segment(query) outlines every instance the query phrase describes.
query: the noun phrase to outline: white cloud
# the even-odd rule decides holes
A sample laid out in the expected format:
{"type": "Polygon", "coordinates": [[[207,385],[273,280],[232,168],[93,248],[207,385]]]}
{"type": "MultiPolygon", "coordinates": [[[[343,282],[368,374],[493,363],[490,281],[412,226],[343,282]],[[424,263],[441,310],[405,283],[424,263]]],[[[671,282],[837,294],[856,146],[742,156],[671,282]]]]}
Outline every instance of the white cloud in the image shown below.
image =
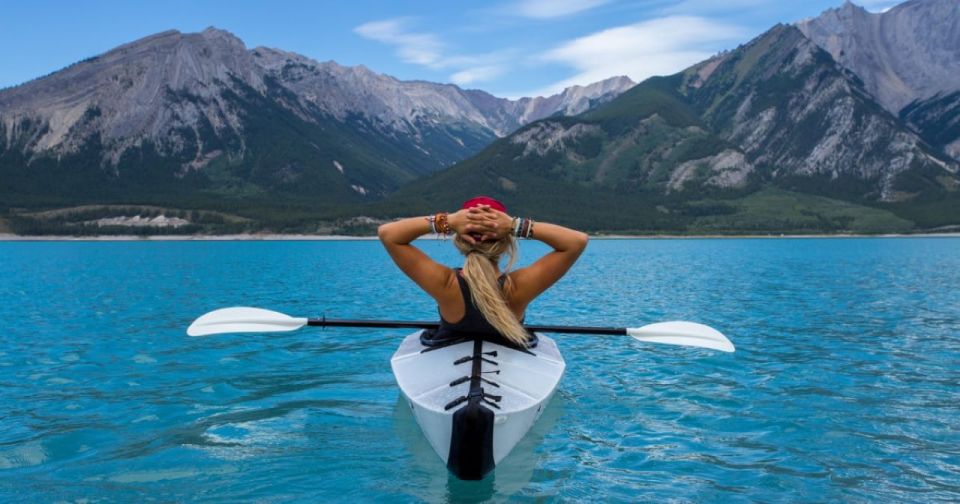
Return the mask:
{"type": "Polygon", "coordinates": [[[464,69],[457,72],[450,76],[451,81],[455,84],[462,86],[471,84],[476,82],[489,81],[503,74],[506,69],[500,65],[488,65],[464,69]]]}
{"type": "Polygon", "coordinates": [[[544,96],[559,92],[572,85],[585,85],[614,76],[625,75],[638,82],[655,75],[666,75],[674,73],[711,56],[726,44],[732,44],[742,40],[746,32],[740,27],[691,16],[671,16],[608,29],[566,42],[540,55],[541,61],[566,65],[576,70],[577,74],[538,91],[533,94],[544,96]]]}
{"type": "Polygon", "coordinates": [[[355,28],[354,32],[366,38],[381,42],[396,47],[398,56],[405,62],[436,68],[443,67],[442,56],[443,44],[436,35],[429,33],[406,32],[405,27],[409,22],[409,18],[397,18],[366,23],[355,28]]]}
{"type": "Polygon", "coordinates": [[[431,33],[410,31],[406,28],[413,22],[410,18],[397,18],[385,20],[369,22],[354,28],[354,32],[363,37],[393,46],[402,61],[427,67],[433,70],[451,70],[455,72],[448,78],[455,84],[462,85],[491,80],[503,74],[506,69],[506,62],[515,56],[515,51],[509,49],[478,55],[465,55],[449,54],[446,50],[446,46],[438,35],[431,33]]]}
{"type": "Polygon", "coordinates": [[[509,9],[517,15],[524,17],[539,19],[546,19],[560,17],[569,15],[594,8],[609,2],[609,0],[521,0],[509,9]]]}

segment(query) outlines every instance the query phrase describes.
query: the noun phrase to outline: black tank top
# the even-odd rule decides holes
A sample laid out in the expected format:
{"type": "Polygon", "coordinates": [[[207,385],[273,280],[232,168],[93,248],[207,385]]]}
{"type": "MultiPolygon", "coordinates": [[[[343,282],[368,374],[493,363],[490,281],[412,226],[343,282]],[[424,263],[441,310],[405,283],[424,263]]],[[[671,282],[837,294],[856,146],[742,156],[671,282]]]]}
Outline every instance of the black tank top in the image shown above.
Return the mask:
{"type": "MultiPolygon", "coordinates": [[[[500,342],[507,341],[485,317],[479,309],[474,305],[468,284],[461,274],[463,268],[455,268],[454,270],[464,302],[464,315],[460,321],[453,323],[445,320],[441,314],[439,328],[433,331],[424,331],[421,335],[421,342],[427,346],[434,346],[443,344],[453,340],[472,339],[478,337],[488,341],[500,342]]],[[[528,347],[535,347],[537,339],[535,334],[531,334],[528,347]]],[[[497,281],[502,291],[507,275],[501,275],[497,281]]]]}

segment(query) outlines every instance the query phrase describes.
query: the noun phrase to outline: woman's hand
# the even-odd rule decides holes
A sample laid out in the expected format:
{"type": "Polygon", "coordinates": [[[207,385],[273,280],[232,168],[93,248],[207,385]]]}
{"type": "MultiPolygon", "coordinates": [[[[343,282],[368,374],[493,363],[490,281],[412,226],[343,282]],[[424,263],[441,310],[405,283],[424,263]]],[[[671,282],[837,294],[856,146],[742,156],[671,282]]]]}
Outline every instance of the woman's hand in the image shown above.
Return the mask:
{"type": "Polygon", "coordinates": [[[452,231],[456,233],[469,243],[474,244],[484,241],[501,239],[512,232],[511,225],[512,219],[506,214],[494,209],[487,205],[480,205],[467,209],[462,209],[448,216],[448,223],[452,231]]]}
{"type": "Polygon", "coordinates": [[[514,222],[512,217],[505,213],[487,206],[485,209],[487,217],[493,222],[493,228],[491,232],[494,234],[493,238],[499,240],[513,233],[513,226],[514,222]]]}

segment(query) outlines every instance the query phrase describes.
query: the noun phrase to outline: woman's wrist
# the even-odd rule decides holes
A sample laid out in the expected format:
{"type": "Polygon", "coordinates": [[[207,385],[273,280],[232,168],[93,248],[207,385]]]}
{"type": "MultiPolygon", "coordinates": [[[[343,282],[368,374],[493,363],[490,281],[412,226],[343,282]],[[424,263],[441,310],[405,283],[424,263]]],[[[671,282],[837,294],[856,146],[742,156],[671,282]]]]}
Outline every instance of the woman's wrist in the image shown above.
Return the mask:
{"type": "Polygon", "coordinates": [[[511,221],[511,234],[516,237],[521,238],[534,238],[534,227],[535,221],[528,217],[513,217],[511,221]]]}
{"type": "MultiPolygon", "coordinates": [[[[446,219],[446,232],[457,234],[462,232],[466,217],[462,212],[458,211],[459,212],[448,213],[446,219]]],[[[443,232],[438,229],[439,232],[443,233],[443,232]]]]}
{"type": "Polygon", "coordinates": [[[451,225],[451,216],[456,220],[455,214],[449,214],[445,212],[441,212],[426,216],[424,218],[428,225],[428,231],[423,234],[430,233],[441,234],[445,235],[450,233],[454,228],[452,223],[451,225]]]}

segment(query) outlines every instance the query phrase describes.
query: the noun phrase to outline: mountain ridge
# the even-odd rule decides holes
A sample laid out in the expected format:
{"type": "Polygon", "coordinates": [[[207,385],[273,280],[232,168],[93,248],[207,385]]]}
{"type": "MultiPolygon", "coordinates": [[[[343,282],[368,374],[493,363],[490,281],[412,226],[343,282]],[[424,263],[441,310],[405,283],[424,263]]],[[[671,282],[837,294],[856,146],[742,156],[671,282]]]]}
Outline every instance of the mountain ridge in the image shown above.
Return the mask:
{"type": "Polygon", "coordinates": [[[847,175],[864,180],[874,178],[880,179],[877,191],[879,201],[892,201],[908,196],[895,193],[894,181],[915,163],[925,166],[936,165],[955,173],[957,165],[928,147],[918,136],[900,124],[895,116],[875,106],[869,93],[825,52],[791,25],[778,25],[760,37],[731,52],[700,65],[714,67],[706,80],[687,90],[706,120],[729,141],[742,147],[754,162],[768,166],[773,170],[769,176],[824,176],[834,179],[847,175]],[[791,86],[790,80],[804,80],[804,87],[791,86]],[[725,68],[732,74],[728,77],[717,75],[725,68]],[[749,78],[743,76],[747,72],[754,72],[749,78]]]}
{"type": "Polygon", "coordinates": [[[735,221],[765,232],[801,225],[823,230],[842,230],[856,222],[884,221],[893,229],[904,230],[900,213],[909,213],[919,228],[941,226],[944,220],[928,214],[957,207],[958,164],[934,150],[904,124],[874,101],[857,78],[791,25],[778,25],[751,41],[671,76],[647,79],[606,104],[576,116],[543,119],[523,127],[469,159],[417,185],[402,188],[385,202],[406,210],[421,210],[417,201],[442,201],[450,206],[469,192],[486,192],[534,215],[545,213],[570,223],[612,231],[642,228],[690,232],[735,221]],[[801,201],[810,208],[786,221],[778,220],[775,205],[801,201]],[[770,216],[766,223],[742,212],[762,210],[770,216]],[[852,214],[840,208],[861,208],[852,214]]]}
{"type": "MultiPolygon", "coordinates": [[[[487,114],[476,105],[476,93],[471,94],[451,84],[403,81],[360,67],[344,67],[332,62],[322,63],[294,53],[261,47],[249,49],[234,34],[211,27],[197,33],[166,31],[141,38],[38,79],[0,91],[0,170],[18,181],[64,167],[96,164],[95,150],[100,151],[99,167],[109,175],[136,179],[143,159],[150,158],[158,171],[169,170],[169,186],[188,176],[207,178],[206,189],[225,194],[238,184],[256,189],[250,171],[254,164],[274,175],[282,183],[260,187],[269,192],[272,185],[294,187],[297,180],[326,180],[318,188],[331,187],[330,197],[358,200],[381,197],[401,183],[443,168],[470,155],[510,129],[541,114],[550,115],[581,106],[577,100],[597,99],[633,84],[620,78],[586,89],[585,93],[513,101],[489,96],[487,114]],[[282,150],[247,137],[247,131],[262,117],[291,116],[274,125],[301,142],[282,150]],[[47,171],[29,168],[41,160],[47,171]],[[543,103],[548,105],[528,110],[523,105],[543,103]],[[227,184],[217,174],[226,171],[227,184]]],[[[101,183],[111,183],[91,167],[90,173],[101,183]]],[[[138,181],[130,179],[128,190],[138,181]]]]}
{"type": "Polygon", "coordinates": [[[866,89],[889,111],[895,114],[912,101],[927,99],[938,93],[960,90],[960,56],[956,49],[960,44],[960,4],[952,0],[914,0],[901,3],[881,13],[872,13],[847,0],[841,7],[829,9],[817,17],[796,23],[801,32],[830,54],[841,65],[852,70],[864,81],[866,89]]]}
{"type": "Polygon", "coordinates": [[[862,80],[866,89],[890,113],[901,118],[928,142],[955,160],[960,161],[960,132],[950,126],[955,123],[954,108],[943,99],[960,91],[960,19],[960,4],[953,0],[909,0],[880,13],[871,13],[847,0],[841,7],[828,10],[816,17],[795,24],[809,38],[833,56],[835,60],[862,80]],[[948,139],[935,125],[944,126],[953,133],[948,139]]]}
{"type": "MultiPolygon", "coordinates": [[[[150,217],[166,207],[177,219],[190,220],[179,208],[201,209],[199,231],[232,232],[255,229],[295,232],[369,232],[375,220],[456,207],[462,200],[481,192],[503,199],[513,211],[600,232],[744,233],[811,232],[901,232],[958,229],[960,210],[958,163],[950,157],[960,143],[960,93],[938,92],[893,111],[880,102],[864,76],[796,26],[780,24],[744,44],[669,76],[651,78],[618,93],[633,82],[613,78],[546,98],[500,99],[483,91],[421,81],[401,81],[361,66],[346,67],[267,47],[247,49],[237,37],[212,29],[194,35],[174,52],[182,57],[166,81],[193,83],[194,88],[139,89],[132,95],[163,100],[164,108],[150,109],[150,99],[129,101],[145,126],[175,125],[160,143],[146,139],[120,154],[116,164],[104,164],[100,154],[116,147],[106,125],[117,116],[97,107],[55,107],[78,99],[75,92],[50,106],[71,124],[57,129],[28,117],[3,117],[5,95],[0,91],[0,195],[14,195],[7,205],[29,207],[114,202],[113,207],[77,207],[77,223],[67,223],[70,212],[48,213],[12,210],[7,219],[18,232],[95,231],[85,222],[124,222],[119,209],[151,204],[150,217]],[[70,159],[32,151],[29,147],[53,139],[76,140],[70,159]],[[209,55],[220,52],[233,56],[212,62],[209,55]]],[[[183,40],[176,33],[164,32],[154,42],[183,40]]],[[[105,87],[130,85],[107,74],[105,87]]],[[[861,16],[857,7],[847,5],[838,10],[861,16]]],[[[911,0],[896,11],[910,13],[911,0]]],[[[133,64],[129,72],[150,70],[133,64]]]]}

